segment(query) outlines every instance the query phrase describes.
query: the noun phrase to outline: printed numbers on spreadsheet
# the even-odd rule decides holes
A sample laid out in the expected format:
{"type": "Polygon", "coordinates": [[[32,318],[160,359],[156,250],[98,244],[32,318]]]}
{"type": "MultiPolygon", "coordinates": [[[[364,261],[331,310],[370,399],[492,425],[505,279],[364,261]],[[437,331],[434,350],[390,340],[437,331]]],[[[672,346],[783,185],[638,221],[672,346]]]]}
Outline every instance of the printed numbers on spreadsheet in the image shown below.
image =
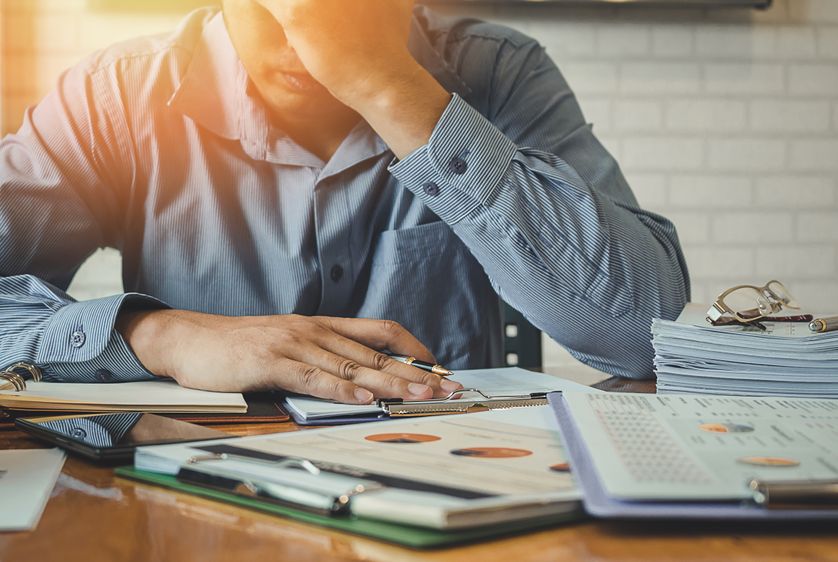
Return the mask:
{"type": "Polygon", "coordinates": [[[597,409],[597,414],[610,438],[611,442],[629,474],[638,482],[651,482],[693,484],[708,484],[714,481],[710,474],[685,451],[678,444],[669,434],[665,427],[654,417],[642,411],[618,411],[597,409]]]}

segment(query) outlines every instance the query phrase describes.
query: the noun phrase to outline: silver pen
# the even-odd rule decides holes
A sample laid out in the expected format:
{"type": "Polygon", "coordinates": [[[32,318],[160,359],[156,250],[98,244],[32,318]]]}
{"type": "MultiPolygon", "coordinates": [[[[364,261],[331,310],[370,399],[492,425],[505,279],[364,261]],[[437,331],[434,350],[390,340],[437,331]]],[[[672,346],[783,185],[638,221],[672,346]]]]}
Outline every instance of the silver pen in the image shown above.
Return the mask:
{"type": "Polygon", "coordinates": [[[828,332],[838,330],[838,316],[834,316],[830,317],[816,318],[809,325],[809,329],[814,332],[828,332]]]}

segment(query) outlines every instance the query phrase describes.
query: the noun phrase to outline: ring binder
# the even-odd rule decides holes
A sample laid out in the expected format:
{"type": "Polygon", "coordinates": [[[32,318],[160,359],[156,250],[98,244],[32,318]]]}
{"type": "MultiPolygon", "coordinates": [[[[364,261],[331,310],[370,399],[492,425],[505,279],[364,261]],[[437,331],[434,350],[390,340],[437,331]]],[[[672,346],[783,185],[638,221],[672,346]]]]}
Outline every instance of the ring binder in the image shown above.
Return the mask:
{"type": "Polygon", "coordinates": [[[38,381],[42,380],[43,376],[42,370],[33,365],[27,363],[19,362],[7,368],[0,373],[0,390],[9,390],[22,391],[26,389],[26,380],[38,381]],[[17,371],[26,371],[27,376],[17,371]]]}

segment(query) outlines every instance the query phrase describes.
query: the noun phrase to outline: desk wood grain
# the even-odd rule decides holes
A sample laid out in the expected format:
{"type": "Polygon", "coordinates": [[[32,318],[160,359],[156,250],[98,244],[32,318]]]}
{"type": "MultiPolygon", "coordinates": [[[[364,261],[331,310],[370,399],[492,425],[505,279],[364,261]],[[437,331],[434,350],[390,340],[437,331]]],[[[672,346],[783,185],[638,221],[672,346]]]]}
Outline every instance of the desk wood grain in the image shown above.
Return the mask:
{"type": "MultiPolygon", "coordinates": [[[[725,523],[711,525],[583,522],[550,530],[460,547],[433,551],[417,551],[315,527],[114,477],[112,470],[70,457],[36,531],[24,533],[0,533],[0,562],[53,561],[74,562],[170,560],[181,562],[235,561],[356,562],[412,562],[418,560],[476,562],[608,561],[639,562],[693,561],[697,562],[838,561],[838,528],[833,524],[820,526],[782,524],[770,527],[725,523]]],[[[249,435],[299,429],[291,423],[251,425],[246,427],[218,426],[222,430],[249,435]]],[[[0,449],[41,447],[39,443],[16,431],[1,431],[0,449]]],[[[607,381],[598,385],[621,390],[648,391],[650,387],[607,381]]]]}

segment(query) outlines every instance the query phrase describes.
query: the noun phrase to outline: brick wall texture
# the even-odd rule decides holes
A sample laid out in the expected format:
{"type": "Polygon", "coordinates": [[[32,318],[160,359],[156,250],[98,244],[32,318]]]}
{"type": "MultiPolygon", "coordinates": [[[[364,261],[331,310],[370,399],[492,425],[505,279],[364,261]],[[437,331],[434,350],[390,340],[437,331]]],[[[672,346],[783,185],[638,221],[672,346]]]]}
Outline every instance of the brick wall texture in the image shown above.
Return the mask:
{"type": "MultiPolygon", "coordinates": [[[[446,11],[472,14],[513,26],[541,41],[575,90],[585,113],[606,146],[615,154],[643,206],[669,217],[677,224],[691,270],[694,301],[707,302],[729,284],[782,279],[804,304],[824,302],[829,310],[838,311],[838,0],[777,0],[770,11],[552,5],[489,5],[478,7],[444,7],[446,11]]],[[[104,0],[0,0],[2,59],[0,79],[0,131],[15,131],[27,106],[36,102],[50,89],[61,71],[93,50],[128,37],[171,30],[188,8],[152,13],[127,8],[109,9],[104,0]]],[[[112,252],[100,252],[83,268],[71,289],[79,299],[120,291],[119,256],[112,252]]],[[[546,364],[560,364],[564,359],[556,345],[547,346],[546,364]]]]}

